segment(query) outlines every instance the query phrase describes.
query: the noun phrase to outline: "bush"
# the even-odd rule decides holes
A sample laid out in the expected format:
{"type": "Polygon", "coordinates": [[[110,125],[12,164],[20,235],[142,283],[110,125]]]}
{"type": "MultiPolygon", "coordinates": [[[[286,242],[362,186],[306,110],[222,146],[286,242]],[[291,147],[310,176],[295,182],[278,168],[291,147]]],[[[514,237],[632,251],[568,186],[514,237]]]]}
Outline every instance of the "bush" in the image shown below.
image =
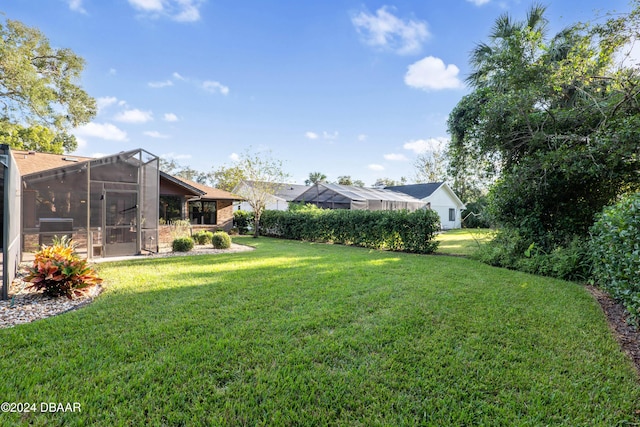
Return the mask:
{"type": "Polygon", "coordinates": [[[242,210],[237,210],[239,211],[234,211],[233,224],[234,228],[237,228],[240,235],[248,234],[253,225],[253,212],[246,211],[242,210]]]}
{"type": "Polygon", "coordinates": [[[42,290],[44,295],[52,297],[66,296],[71,299],[84,293],[89,286],[98,284],[103,281],[89,265],[86,259],[82,259],[76,254],[73,242],[65,236],[61,239],[54,239],[52,246],[44,246],[35,255],[35,259],[24,280],[33,284],[28,287],[38,290],[42,290]]]}
{"type": "Polygon", "coordinates": [[[593,266],[592,276],[596,284],[608,291],[613,297],[623,303],[636,324],[640,324],[640,192],[626,197],[617,204],[604,209],[591,229],[591,250],[593,266]]]}
{"type": "Polygon", "coordinates": [[[194,233],[192,237],[196,244],[201,245],[205,245],[211,243],[213,234],[212,232],[204,230],[194,233]]]}
{"type": "Polygon", "coordinates": [[[545,251],[541,245],[523,238],[518,230],[506,228],[499,231],[494,239],[481,247],[476,253],[475,257],[481,261],[490,265],[517,270],[533,274],[553,277],[568,280],[585,280],[589,277],[590,265],[590,258],[588,254],[588,246],[580,237],[575,237],[570,241],[562,245],[556,243],[550,251],[545,251]]]}
{"type": "Polygon", "coordinates": [[[231,238],[226,232],[222,231],[218,231],[212,234],[212,244],[215,249],[226,249],[230,248],[231,244],[231,238]]]}
{"type": "Polygon", "coordinates": [[[438,244],[434,239],[436,233],[439,229],[439,216],[432,210],[419,210],[414,212],[400,211],[333,210],[325,209],[300,209],[293,211],[264,211],[261,220],[261,234],[269,236],[298,240],[326,242],[359,246],[369,248],[421,253],[431,253],[435,251],[438,244]]]}
{"type": "Polygon", "coordinates": [[[192,250],[194,246],[194,240],[190,237],[180,237],[173,240],[172,245],[172,250],[175,252],[188,252],[192,250]]]}
{"type": "Polygon", "coordinates": [[[477,201],[468,203],[467,202],[466,207],[461,214],[463,221],[462,226],[465,228],[490,228],[491,224],[485,211],[487,203],[487,197],[480,197],[477,201]]]}

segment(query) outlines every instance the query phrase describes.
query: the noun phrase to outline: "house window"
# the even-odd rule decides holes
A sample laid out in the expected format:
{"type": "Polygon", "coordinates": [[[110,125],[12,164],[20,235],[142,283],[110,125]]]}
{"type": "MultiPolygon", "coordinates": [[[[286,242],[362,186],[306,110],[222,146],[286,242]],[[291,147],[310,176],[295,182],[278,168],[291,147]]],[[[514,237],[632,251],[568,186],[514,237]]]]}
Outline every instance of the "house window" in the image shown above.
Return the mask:
{"type": "Polygon", "coordinates": [[[456,218],[456,209],[449,209],[449,221],[455,222],[456,218]]]}
{"type": "Polygon", "coordinates": [[[189,219],[192,224],[200,224],[213,225],[217,224],[217,206],[216,201],[196,201],[194,202],[189,202],[189,219]]]}
{"type": "Polygon", "coordinates": [[[167,222],[182,219],[182,202],[180,196],[160,196],[159,217],[167,222]]]}

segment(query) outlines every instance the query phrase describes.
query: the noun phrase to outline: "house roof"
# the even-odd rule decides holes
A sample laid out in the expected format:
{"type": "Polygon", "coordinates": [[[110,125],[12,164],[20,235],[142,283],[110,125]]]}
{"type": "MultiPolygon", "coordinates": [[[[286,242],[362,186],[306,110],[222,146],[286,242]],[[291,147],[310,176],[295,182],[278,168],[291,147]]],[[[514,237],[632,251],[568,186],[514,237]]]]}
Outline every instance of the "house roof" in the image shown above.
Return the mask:
{"type": "Polygon", "coordinates": [[[244,200],[241,196],[222,190],[207,186],[184,178],[172,176],[167,174],[164,174],[171,177],[175,183],[177,181],[184,183],[188,188],[195,189],[202,194],[198,197],[203,200],[244,200]]]}
{"type": "Polygon", "coordinates": [[[368,200],[385,201],[396,201],[412,203],[421,203],[421,201],[409,195],[399,192],[384,189],[368,188],[335,184],[321,183],[311,187],[307,187],[307,191],[296,198],[295,202],[302,202],[306,201],[321,202],[332,201],[337,202],[350,201],[364,201],[368,200]]]}
{"type": "Polygon", "coordinates": [[[414,197],[423,200],[431,196],[438,189],[442,187],[444,191],[449,194],[454,203],[462,209],[466,208],[464,204],[450,187],[444,182],[433,183],[417,184],[397,186],[386,187],[386,189],[403,193],[414,197]]]}
{"type": "Polygon", "coordinates": [[[12,150],[12,153],[21,175],[26,175],[52,169],[68,166],[74,163],[94,160],[94,158],[77,156],[67,154],[63,155],[30,151],[12,150]]]}
{"type": "Polygon", "coordinates": [[[418,199],[422,199],[426,198],[430,196],[439,188],[445,183],[443,182],[437,182],[435,183],[429,183],[406,185],[385,187],[385,189],[394,191],[402,193],[409,195],[418,199]]]}

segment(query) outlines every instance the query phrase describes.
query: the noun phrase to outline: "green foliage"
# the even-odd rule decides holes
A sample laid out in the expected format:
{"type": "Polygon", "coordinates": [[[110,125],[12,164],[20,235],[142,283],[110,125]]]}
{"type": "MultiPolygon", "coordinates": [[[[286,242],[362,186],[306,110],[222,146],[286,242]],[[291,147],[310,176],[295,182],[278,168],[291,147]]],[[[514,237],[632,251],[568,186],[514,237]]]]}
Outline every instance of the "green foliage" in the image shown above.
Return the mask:
{"type": "Polygon", "coordinates": [[[593,278],[597,284],[605,289],[615,298],[623,302],[636,324],[640,324],[640,192],[623,198],[618,204],[605,208],[592,228],[591,248],[593,260],[593,278]]]}
{"type": "Polygon", "coordinates": [[[214,233],[205,230],[201,230],[193,234],[192,237],[196,244],[201,245],[205,245],[209,243],[211,243],[212,239],[214,233]]]}
{"type": "Polygon", "coordinates": [[[0,134],[5,141],[18,148],[57,152],[63,149],[70,151],[76,147],[75,139],[66,132],[70,129],[89,122],[97,112],[96,102],[77,83],[84,66],[84,61],[70,50],[62,48],[52,48],[48,40],[38,29],[27,26],[18,21],[4,20],[0,25],[0,97],[3,107],[0,119],[0,134]],[[34,137],[33,143],[28,141],[34,137]]]}
{"type": "Polygon", "coordinates": [[[465,228],[490,228],[491,224],[486,214],[485,210],[487,203],[486,197],[481,197],[476,200],[477,201],[466,203],[466,207],[461,214],[463,221],[462,226],[465,228]]]}
{"type": "Polygon", "coordinates": [[[194,240],[190,237],[180,237],[172,240],[172,250],[175,252],[187,252],[191,251],[194,247],[194,240]]]}
{"type": "Polygon", "coordinates": [[[253,222],[253,212],[241,210],[236,210],[238,211],[234,211],[233,218],[233,224],[235,228],[237,228],[240,235],[248,234],[249,231],[252,226],[253,222]]]}
{"type": "Polygon", "coordinates": [[[44,246],[36,253],[33,264],[27,269],[28,273],[24,280],[31,283],[30,288],[43,291],[43,294],[52,297],[66,296],[71,299],[84,293],[88,287],[103,282],[89,265],[86,259],[81,259],[75,251],[75,244],[64,235],[62,238],[55,238],[52,246],[44,246]]]}
{"type": "Polygon", "coordinates": [[[518,229],[506,228],[500,230],[492,241],[484,245],[475,253],[475,257],[481,261],[494,266],[518,270],[529,273],[569,280],[584,280],[588,278],[591,267],[588,245],[580,237],[575,237],[571,241],[555,245],[548,251],[542,248],[550,246],[546,244],[540,244],[523,236],[518,229]]]}
{"type": "Polygon", "coordinates": [[[231,237],[226,232],[222,231],[218,231],[212,234],[212,244],[215,249],[227,249],[231,247],[231,237]]]}
{"type": "Polygon", "coordinates": [[[262,233],[269,236],[298,240],[328,242],[370,248],[419,253],[433,253],[439,244],[434,238],[439,228],[439,216],[432,210],[419,210],[414,212],[400,211],[333,210],[309,209],[293,210],[295,211],[265,211],[261,223],[262,233]]]}
{"type": "Polygon", "coordinates": [[[546,32],[545,7],[533,6],[525,20],[517,21],[505,14],[497,19],[487,42],[478,44],[471,57],[473,71],[468,80],[474,90],[462,99],[450,115],[448,124],[452,138],[449,155],[452,166],[463,171],[470,163],[501,179],[491,188],[488,211],[498,225],[517,230],[523,239],[549,255],[559,247],[566,247],[576,236],[585,239],[597,213],[621,193],[640,187],[640,159],[637,142],[640,138],[640,105],[636,88],[640,85],[638,68],[620,68],[615,65],[616,54],[622,51],[638,27],[639,8],[636,1],[636,9],[629,14],[612,17],[597,25],[574,24],[550,38],[546,32]]]}

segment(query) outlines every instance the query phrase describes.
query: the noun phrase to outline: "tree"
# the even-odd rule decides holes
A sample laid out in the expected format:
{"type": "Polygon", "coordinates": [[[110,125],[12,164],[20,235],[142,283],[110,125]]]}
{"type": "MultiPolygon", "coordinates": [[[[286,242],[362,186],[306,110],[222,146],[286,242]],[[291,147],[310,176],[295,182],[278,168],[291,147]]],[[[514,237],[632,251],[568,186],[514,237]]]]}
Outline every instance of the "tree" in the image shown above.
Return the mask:
{"type": "Polygon", "coordinates": [[[363,181],[361,180],[352,180],[351,176],[347,176],[343,175],[344,176],[339,176],[337,181],[336,183],[340,185],[346,185],[351,186],[364,187],[365,185],[363,181]]]}
{"type": "Polygon", "coordinates": [[[640,188],[640,148],[640,80],[637,68],[616,67],[615,55],[635,34],[638,24],[638,4],[630,14],[606,20],[599,25],[576,24],[551,37],[547,36],[544,6],[534,6],[524,21],[514,21],[506,14],[498,18],[487,43],[480,43],[472,53],[471,64],[474,70],[467,80],[474,90],[462,99],[450,114],[448,124],[451,136],[450,159],[453,168],[471,165],[499,179],[491,188],[488,209],[501,226],[517,229],[520,236],[547,252],[577,236],[586,236],[596,214],[623,192],[640,188]]]}
{"type": "Polygon", "coordinates": [[[417,183],[429,183],[445,181],[447,180],[447,160],[446,151],[442,148],[433,146],[432,149],[419,155],[414,162],[415,171],[414,180],[417,183]]]}
{"type": "Polygon", "coordinates": [[[309,174],[309,178],[305,181],[305,185],[310,186],[310,185],[314,185],[320,183],[326,182],[327,178],[328,177],[324,174],[320,172],[312,172],[309,174]]]}
{"type": "Polygon", "coordinates": [[[240,185],[235,191],[239,196],[243,197],[253,210],[254,214],[254,237],[258,239],[259,233],[260,218],[266,207],[269,200],[284,184],[283,183],[290,177],[282,170],[282,162],[273,158],[270,152],[251,153],[248,149],[240,158],[236,165],[238,171],[244,178],[244,185],[240,185]]]}
{"type": "Polygon", "coordinates": [[[234,165],[232,166],[221,166],[209,174],[210,179],[213,187],[227,191],[232,192],[239,186],[241,182],[245,180],[246,178],[242,169],[239,165],[234,165]]]}
{"type": "Polygon", "coordinates": [[[189,180],[205,185],[207,185],[210,178],[209,175],[203,172],[195,170],[188,166],[184,166],[179,164],[173,159],[167,160],[169,159],[160,158],[160,170],[168,174],[181,178],[189,180]]]}
{"type": "Polygon", "coordinates": [[[37,29],[29,27],[17,21],[6,20],[0,24],[0,139],[14,148],[60,153],[72,151],[78,146],[74,136],[68,133],[71,128],[88,123],[96,114],[96,102],[78,84],[84,65],[83,59],[68,49],[56,49],[51,47],[47,38],[37,29]]]}
{"type": "Polygon", "coordinates": [[[399,181],[396,181],[392,179],[388,178],[378,178],[372,187],[377,188],[382,188],[390,186],[397,186],[406,184],[407,180],[406,177],[401,177],[399,181]]]}

